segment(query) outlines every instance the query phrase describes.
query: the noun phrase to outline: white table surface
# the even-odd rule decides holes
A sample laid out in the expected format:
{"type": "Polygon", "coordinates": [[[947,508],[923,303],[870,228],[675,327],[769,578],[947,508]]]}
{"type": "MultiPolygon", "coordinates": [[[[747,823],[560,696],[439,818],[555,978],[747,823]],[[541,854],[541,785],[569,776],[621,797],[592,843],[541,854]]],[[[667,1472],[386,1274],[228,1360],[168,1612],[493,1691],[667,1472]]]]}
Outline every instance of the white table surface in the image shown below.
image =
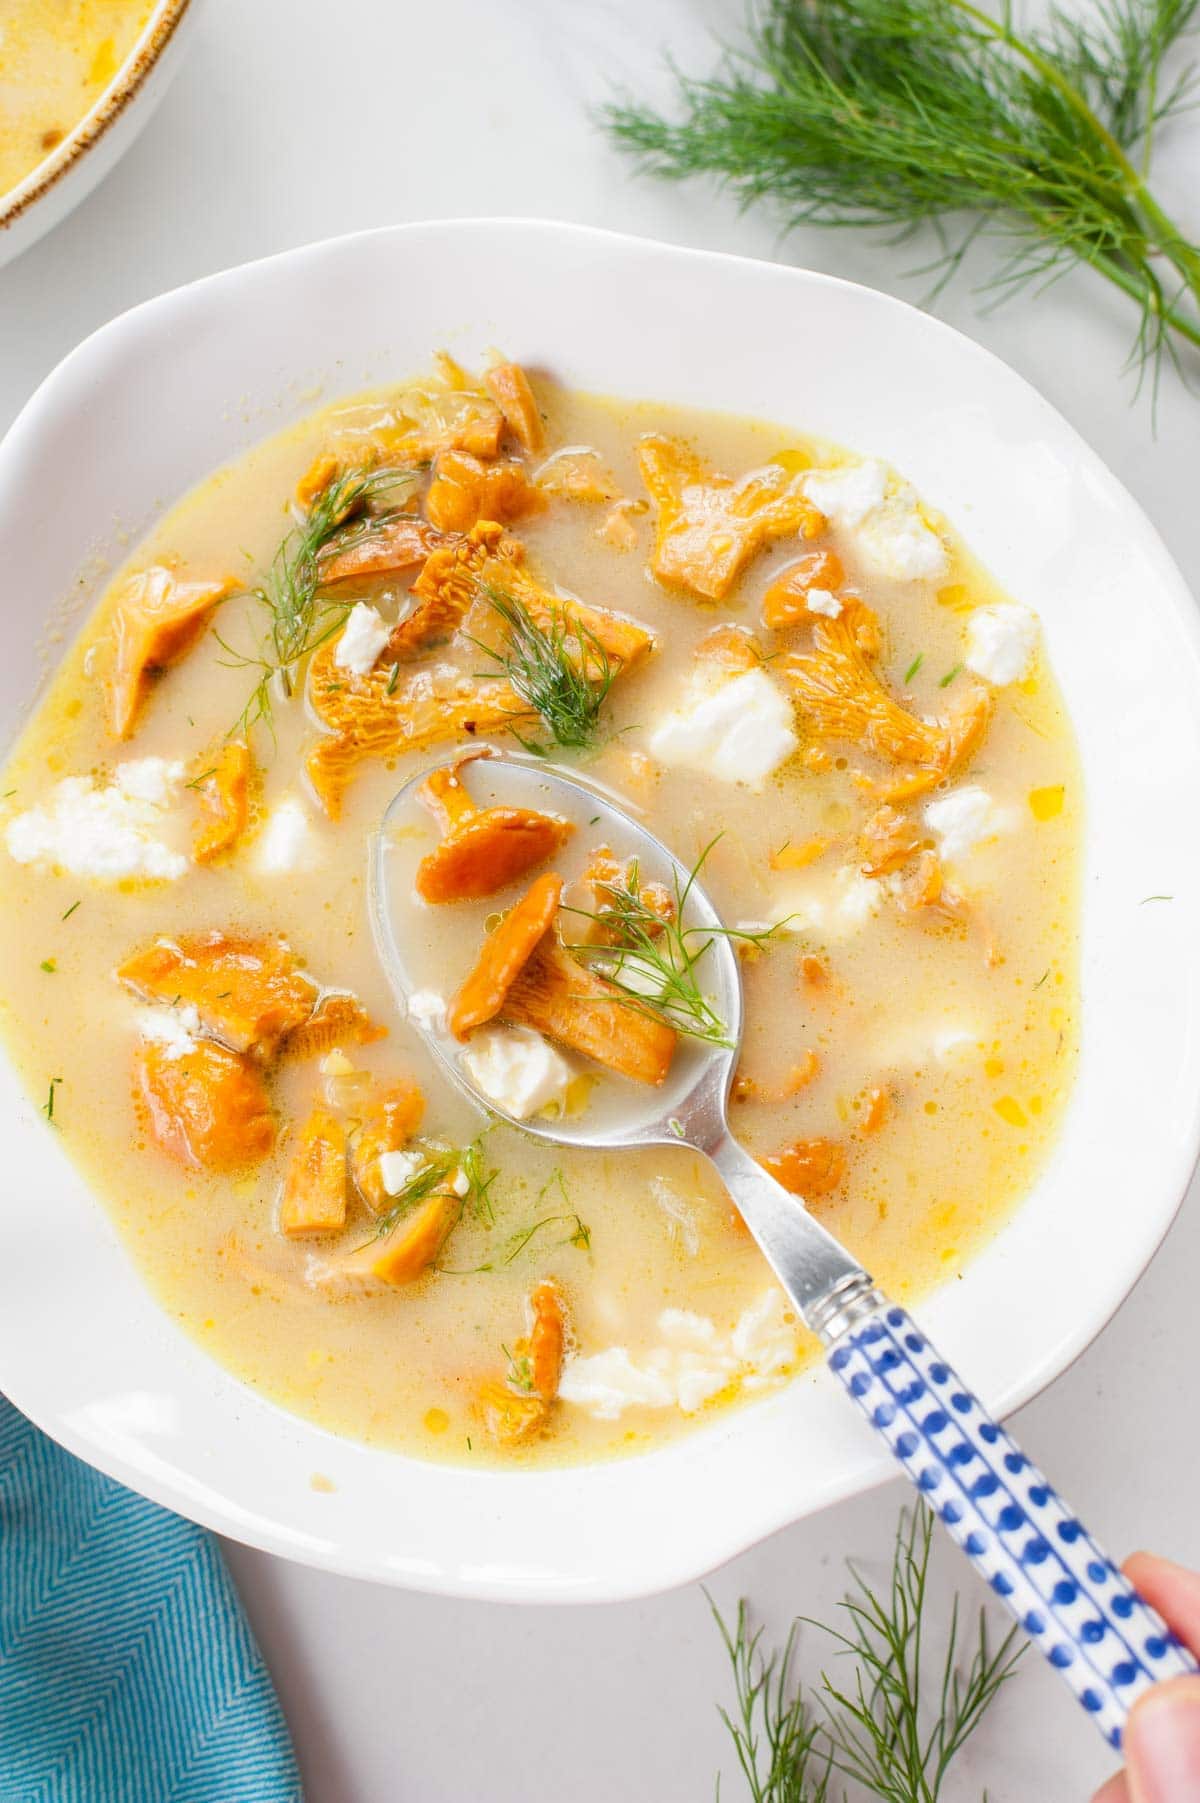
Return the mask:
{"type": "MultiPolygon", "coordinates": [[[[0,428],[58,359],[93,328],[142,298],[244,259],[352,229],[415,218],[510,213],[551,216],[810,265],[918,299],[921,252],[808,229],[783,242],[769,216],[740,217],[729,199],[699,186],[665,187],[636,176],[597,132],[589,113],[612,81],[662,93],[661,45],[690,67],[705,66],[709,30],[735,31],[738,0],[331,0],[212,0],[175,88],[128,157],[80,210],[0,276],[0,428]]],[[[580,1803],[684,1803],[708,1796],[723,1763],[729,1800],[742,1794],[713,1702],[729,1699],[725,1663],[699,1587],[631,1605],[533,1610],[439,1600],[337,1579],[231,1545],[228,1554],[291,1721],[311,1803],[518,1803],[531,1795],[580,1803]]],[[[1115,1551],[1146,1544],[1200,1564],[1200,1466],[1189,1387],[1200,1353],[1200,1202],[1194,1187],[1171,1237],[1137,1291],[1083,1359],[1016,1420],[1016,1431],[1115,1551]]],[[[1082,273],[985,317],[964,280],[942,298],[941,313],[1028,376],[1077,426],[1141,501],[1200,592],[1200,399],[1164,370],[1156,436],[1121,367],[1133,324],[1125,301],[1082,273]]],[[[1029,1664],[972,1744],[944,1803],[978,1798],[985,1784],[993,1803],[1083,1803],[1110,1765],[1092,1730],[1048,1672],[1029,1664]]],[[[710,1586],[723,1608],[748,1595],[769,1627],[832,1607],[848,1552],[877,1570],[887,1554],[904,1487],[893,1485],[782,1533],[721,1571],[710,1586]]],[[[1161,186],[1179,202],[1193,189],[1200,129],[1193,119],[1162,152],[1161,186]]],[[[938,1605],[964,1575],[950,1555],[937,1564],[938,1605]]],[[[986,278],[993,253],[980,252],[971,273],[986,278]]],[[[810,1637],[801,1665],[811,1673],[818,1657],[810,1637]]]]}

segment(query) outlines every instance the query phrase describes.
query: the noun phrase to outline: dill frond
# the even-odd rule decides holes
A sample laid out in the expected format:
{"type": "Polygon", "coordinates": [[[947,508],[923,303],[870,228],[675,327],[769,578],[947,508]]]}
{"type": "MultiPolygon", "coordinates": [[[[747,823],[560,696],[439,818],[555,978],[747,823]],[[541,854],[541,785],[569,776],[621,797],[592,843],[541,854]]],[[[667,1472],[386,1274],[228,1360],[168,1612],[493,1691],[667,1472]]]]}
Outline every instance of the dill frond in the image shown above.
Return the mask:
{"type": "Polygon", "coordinates": [[[735,1048],[726,1024],[704,987],[702,965],[717,937],[759,946],[769,944],[788,922],[781,921],[757,932],[720,926],[702,927],[688,920],[686,911],[691,892],[717,839],[705,847],[685,881],[674,878],[674,913],[669,919],[654,910],[643,896],[638,861],[630,860],[620,878],[596,880],[597,910],[563,906],[563,911],[603,925],[608,943],[570,943],[566,949],[581,960],[594,966],[619,990],[628,1005],[670,1025],[678,1034],[723,1049],[735,1048]]]}
{"type": "Polygon", "coordinates": [[[1194,26],[1200,0],[1105,0],[1082,22],[1055,8],[1041,30],[1019,32],[1006,5],[998,17],[969,0],[762,0],[750,18],[748,49],[729,54],[711,79],[678,78],[679,115],[671,120],[633,104],[608,107],[605,118],[616,140],[655,174],[678,179],[706,173],[731,187],[744,202],[770,201],[789,224],[877,227],[900,237],[932,225],[944,249],[933,265],[938,293],[981,231],[1005,236],[1011,253],[991,287],[999,299],[1027,282],[1051,280],[1079,260],[1126,292],[1141,312],[1133,358],[1154,363],[1179,339],[1200,345],[1200,250],[1163,211],[1145,184],[1155,129],[1186,103],[1193,88],[1193,70],[1163,85],[1166,54],[1194,26]]]}
{"type": "Polygon", "coordinates": [[[464,1148],[436,1146],[426,1148],[427,1162],[418,1169],[390,1201],[388,1209],[379,1215],[373,1226],[371,1240],[378,1240],[390,1234],[406,1214],[433,1195],[440,1192],[460,1196],[464,1211],[469,1205],[481,1221],[490,1224],[494,1217],[490,1190],[498,1174],[496,1169],[486,1169],[483,1160],[483,1145],[480,1137],[464,1148]],[[454,1182],[461,1172],[468,1187],[460,1194],[454,1182]]]}
{"type": "Polygon", "coordinates": [[[846,1778],[883,1803],[940,1803],[950,1767],[1026,1651],[1015,1626],[993,1648],[984,1609],[969,1643],[962,1630],[960,1599],[954,1599],[944,1656],[936,1665],[927,1657],[930,1634],[928,1576],[935,1517],[923,1504],[899,1518],[889,1584],[877,1591],[852,1563],[853,1588],[840,1605],[849,1622],[845,1629],[803,1618],[792,1625],[781,1655],[760,1652],[761,1630],[750,1633],[743,1601],[732,1629],[714,1612],[733,1669],[737,1715],[721,1710],[755,1803],[833,1803],[833,1774],[846,1778]],[[832,1640],[854,1669],[851,1681],[841,1686],[822,1674],[821,1717],[790,1675],[799,1628],[808,1625],[832,1640]]]}
{"type": "Polygon", "coordinates": [[[321,646],[343,624],[352,602],[321,597],[322,562],[384,529],[399,509],[369,512],[370,504],[384,494],[412,487],[420,473],[416,468],[388,466],[347,472],[335,478],[315,499],[301,521],[284,537],[264,578],[249,591],[266,611],[269,621],[266,637],[256,654],[242,654],[219,638],[230,667],[256,667],[262,672],[230,736],[245,736],[257,722],[271,723],[273,687],[289,696],[293,692],[295,664],[321,646]]]}
{"type": "MultiPolygon", "coordinates": [[[[535,620],[521,600],[491,583],[480,583],[480,591],[505,627],[505,642],[499,649],[474,641],[499,667],[487,674],[505,678],[516,693],[540,717],[553,742],[565,748],[582,749],[595,743],[602,709],[617,672],[601,641],[581,622],[568,619],[565,613],[556,614],[547,628],[535,620]]],[[[539,751],[543,748],[523,741],[529,750],[539,751]]]]}

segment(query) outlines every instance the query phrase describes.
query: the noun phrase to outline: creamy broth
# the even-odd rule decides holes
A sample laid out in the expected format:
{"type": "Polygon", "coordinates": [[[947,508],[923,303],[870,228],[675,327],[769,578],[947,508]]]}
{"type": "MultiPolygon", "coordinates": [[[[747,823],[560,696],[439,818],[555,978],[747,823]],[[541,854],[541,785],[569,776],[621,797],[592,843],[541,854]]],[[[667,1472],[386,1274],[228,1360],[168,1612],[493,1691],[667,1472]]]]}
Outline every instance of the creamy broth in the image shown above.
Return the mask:
{"type": "Polygon", "coordinates": [[[0,0],[0,196],[16,186],[68,136],[109,86],[127,58],[152,11],[154,0],[0,0]]]}
{"type": "MultiPolygon", "coordinates": [[[[401,782],[472,735],[451,735],[423,750],[355,764],[333,820],[312,790],[304,761],[323,734],[309,704],[274,694],[270,730],[254,725],[250,824],[232,851],[201,865],[187,854],[202,787],[259,674],[236,661],[260,644],[266,616],[252,596],[231,592],[195,645],[152,685],[126,742],[113,742],[107,696],[114,618],[130,574],[163,564],[182,582],[256,581],[292,524],[296,484],[331,447],[347,466],[395,445],[397,398],[389,393],[337,404],[223,469],[165,515],[100,602],[12,754],[1,784],[9,854],[31,855],[24,818],[52,804],[58,782],[147,758],[181,763],[161,816],[183,873],[162,881],[69,874],[48,850],[27,863],[0,853],[0,958],[7,976],[2,1018],[10,1052],[169,1313],[245,1383],[333,1431],[426,1457],[472,1462],[579,1461],[650,1446],[784,1381],[812,1355],[719,1183],[690,1150],[598,1154],[549,1148],[481,1116],[438,1073],[379,970],[367,915],[365,845],[401,782]],[[154,940],[213,930],[285,938],[319,983],[352,992],[387,1036],[317,1057],[272,1058],[267,1080],[279,1137],[274,1152],[242,1169],[215,1172],[168,1157],[135,1104],[129,1076],[148,1006],[113,978],[116,967],[154,940]],[[471,1194],[431,1267],[406,1283],[344,1281],[342,1271],[377,1228],[351,1183],[343,1232],[291,1241],[277,1230],[280,1189],[309,1109],[325,1100],[353,1137],[372,1088],[407,1074],[425,1094],[424,1142],[477,1147],[487,1192],[471,1194]],[[490,1385],[528,1396],[529,1296],[548,1279],[566,1311],[564,1394],[514,1435],[480,1404],[490,1385]]],[[[670,407],[598,400],[537,380],[546,446],[524,462],[534,472],[559,448],[589,446],[620,502],[547,495],[544,508],[509,525],[539,583],[644,625],[655,649],[612,681],[591,749],[550,754],[615,792],[689,867],[703,855],[707,890],[730,927],[771,936],[743,948],[748,1025],[731,1121],[757,1157],[804,1145],[807,1200],[891,1293],[908,1302],[958,1273],[1027,1192],[1055,1139],[1075,1069],[1081,780],[1072,734],[1052,673],[1036,646],[1013,658],[1014,680],[990,682],[963,664],[997,662],[985,622],[1024,625],[946,523],[924,512],[891,475],[883,503],[836,497],[811,543],[791,531],[760,547],[719,601],[652,574],[658,516],[637,461],[646,434],[668,435],[733,477],[769,465],[773,482],[804,485],[809,467],[873,468],[780,427],[670,407]],[[824,734],[785,660],[814,656],[822,626],[865,602],[881,627],[864,665],[917,721],[990,708],[981,740],[915,794],[895,796],[894,866],[873,877],[862,836],[898,775],[874,747],[824,734]],[[663,724],[734,678],[712,653],[713,630],[730,624],[756,634],[751,664],[785,698],[799,744],[756,788],[684,766],[663,724]],[[763,627],[764,597],[801,555],[825,549],[842,559],[838,595],[817,587],[793,625],[763,627]]],[[[492,929],[552,858],[487,900],[418,909],[411,939],[430,990],[449,998],[492,929]]],[[[477,599],[464,629],[416,660],[476,675],[502,640],[487,599],[477,599]]],[[[414,569],[339,584],[339,599],[372,605],[388,624],[408,609],[414,569]]],[[[414,822],[413,856],[437,846],[436,824],[414,822]]],[[[590,848],[583,820],[572,838],[572,872],[590,848]]],[[[335,677],[336,636],[315,654],[335,677]]],[[[590,1106],[586,1080],[562,1104],[590,1106]]]]}

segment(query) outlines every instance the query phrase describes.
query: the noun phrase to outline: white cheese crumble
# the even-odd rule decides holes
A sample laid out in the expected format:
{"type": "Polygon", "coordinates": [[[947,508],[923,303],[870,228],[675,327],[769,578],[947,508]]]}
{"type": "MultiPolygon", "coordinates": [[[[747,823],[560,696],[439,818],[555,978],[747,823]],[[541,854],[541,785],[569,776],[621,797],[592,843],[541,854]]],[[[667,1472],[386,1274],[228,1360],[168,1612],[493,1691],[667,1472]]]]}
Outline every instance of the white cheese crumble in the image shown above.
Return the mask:
{"type": "Polygon", "coordinates": [[[934,580],[945,574],[949,560],[944,543],[922,516],[917,496],[908,484],[899,483],[889,495],[887,467],[877,460],[867,460],[862,463],[807,473],[805,488],[808,498],[834,525],[852,534],[855,550],[876,573],[899,580],[934,580]]]}
{"type": "Polygon", "coordinates": [[[10,855],[18,862],[108,882],[126,879],[175,880],[187,869],[188,858],[160,835],[172,826],[171,805],[184,775],[184,764],[150,757],[117,764],[106,784],[89,775],[64,778],[51,791],[45,802],[12,818],[6,829],[5,842],[10,855]]]}
{"type": "Polygon", "coordinates": [[[160,1046],[166,1059],[176,1060],[195,1049],[197,1036],[201,1028],[200,1016],[194,1006],[186,1006],[178,1010],[170,1007],[140,1009],[135,1017],[142,1037],[160,1046]]]}
{"type": "Polygon", "coordinates": [[[807,589],[806,596],[807,611],[836,619],[842,614],[843,606],[839,598],[832,592],[818,587],[807,589]]]}
{"type": "Polygon", "coordinates": [[[436,1033],[445,1033],[447,1024],[445,999],[434,990],[415,990],[407,999],[407,1016],[425,1030],[436,1033]]]}
{"type": "Polygon", "coordinates": [[[627,1407],[672,1408],[690,1415],[735,1381],[750,1391],[781,1381],[797,1356],[796,1325],[788,1317],[783,1293],[773,1287],[744,1311],[730,1333],[722,1333],[711,1319],[689,1311],[666,1309],[658,1317],[659,1344],[638,1361],[620,1344],[591,1355],[569,1357],[564,1367],[558,1396],[601,1420],[616,1420],[627,1407]]]}
{"type": "Polygon", "coordinates": [[[945,863],[960,863],[978,846],[1013,828],[1015,821],[1012,810],[999,805],[987,791],[978,785],[968,784],[956,788],[928,803],[923,810],[926,824],[938,838],[940,855],[945,863]]]}
{"type": "Polygon", "coordinates": [[[789,701],[762,670],[752,670],[732,677],[708,693],[695,691],[682,708],[666,716],[650,735],[648,749],[663,764],[694,769],[727,783],[742,783],[755,789],[797,750],[799,741],[792,728],[793,715],[789,701]]]}
{"type": "Polygon", "coordinates": [[[528,1026],[485,1027],[474,1035],[460,1055],[460,1061],[475,1087],[489,1100],[516,1119],[526,1119],[555,1102],[562,1104],[573,1075],[570,1065],[542,1035],[528,1026]]]}
{"type": "Polygon", "coordinates": [[[872,1057],[881,1066],[914,1070],[926,1068],[933,1062],[948,1070],[962,1069],[980,1061],[985,1052],[985,1038],[981,1029],[953,1021],[930,1019],[908,1022],[872,1045],[872,1057]]]}
{"type": "Polygon", "coordinates": [[[255,849],[255,867],[261,874],[274,875],[312,869],[319,860],[319,846],[308,811],[299,797],[289,793],[284,795],[270,812],[255,849]]]}
{"type": "Polygon", "coordinates": [[[1016,603],[1003,603],[980,608],[971,614],[967,623],[967,650],[964,660],[966,668],[995,684],[1003,686],[1021,680],[1027,673],[1036,651],[1039,630],[1036,616],[1028,608],[1016,603]]]}
{"type": "Polygon", "coordinates": [[[387,1196],[397,1196],[428,1161],[422,1153],[400,1150],[381,1152],[378,1161],[380,1179],[387,1196]]]}
{"type": "Polygon", "coordinates": [[[355,604],[349,614],[334,655],[334,661],[337,666],[359,675],[366,675],[372,670],[390,635],[391,629],[375,608],[361,602],[355,604]]]}
{"type": "Polygon", "coordinates": [[[811,884],[799,889],[781,892],[775,899],[771,920],[779,922],[789,933],[818,932],[829,938],[839,939],[852,937],[879,911],[887,897],[886,885],[878,879],[867,877],[855,866],[847,865],[839,869],[824,893],[811,884]]]}

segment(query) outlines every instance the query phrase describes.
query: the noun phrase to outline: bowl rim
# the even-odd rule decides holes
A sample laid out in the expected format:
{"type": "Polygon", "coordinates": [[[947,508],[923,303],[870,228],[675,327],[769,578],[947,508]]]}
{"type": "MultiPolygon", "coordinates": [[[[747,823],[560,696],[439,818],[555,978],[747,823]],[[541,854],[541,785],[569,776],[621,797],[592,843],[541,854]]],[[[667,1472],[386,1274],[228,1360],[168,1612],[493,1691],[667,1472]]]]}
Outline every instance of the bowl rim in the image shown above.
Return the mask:
{"type": "Polygon", "coordinates": [[[51,191],[118,120],[143,87],[194,0],[158,0],[149,18],[111,83],[65,137],[11,189],[0,195],[0,232],[13,224],[51,191]]]}
{"type": "MultiPolygon", "coordinates": [[[[485,1600],[546,1602],[613,1601],[654,1594],[700,1577],[809,1513],[877,1486],[896,1471],[882,1448],[865,1467],[831,1477],[808,1507],[780,1495],[741,1517],[713,1523],[701,1549],[681,1538],[677,1555],[661,1559],[654,1571],[592,1576],[586,1583],[562,1577],[539,1586],[464,1572],[459,1566],[403,1570],[355,1547],[314,1544],[290,1524],[239,1508],[230,1499],[196,1495],[182,1470],[148,1470],[110,1445],[102,1447],[60,1415],[47,1419],[22,1399],[20,1381],[10,1386],[15,1404],[69,1450],[143,1494],[245,1544],[334,1572],[442,1594],[485,1600]]],[[[230,267],[141,302],[101,327],[65,356],[24,405],[0,450],[51,404],[98,343],[133,329],[139,316],[157,312],[173,300],[226,286],[270,266],[301,265],[365,240],[402,238],[411,234],[516,231],[587,240],[597,248],[674,259],[700,270],[716,264],[769,272],[777,279],[810,283],[848,296],[863,295],[920,318],[922,329],[952,343],[1020,389],[1053,425],[1076,461],[1155,558],[1163,576],[1161,606],[1188,641],[1200,665],[1200,617],[1181,572],[1143,508],[1068,420],[1009,364],[963,332],[882,290],[800,267],[557,220],[503,215],[411,221],[328,238],[230,267]]],[[[1134,1289],[1175,1219],[1200,1155],[1200,1087],[1193,1090],[1187,1119],[1156,1186],[1165,1200],[1119,1273],[1114,1269],[1104,1294],[1022,1373],[991,1389],[989,1403],[1001,1417],[1035,1397],[1076,1362],[1134,1289]]],[[[505,1483],[519,1481],[522,1474],[487,1473],[505,1483]]],[[[797,1381],[810,1382],[818,1364],[797,1381]]],[[[701,1427],[685,1443],[705,1438],[701,1427]]]]}

